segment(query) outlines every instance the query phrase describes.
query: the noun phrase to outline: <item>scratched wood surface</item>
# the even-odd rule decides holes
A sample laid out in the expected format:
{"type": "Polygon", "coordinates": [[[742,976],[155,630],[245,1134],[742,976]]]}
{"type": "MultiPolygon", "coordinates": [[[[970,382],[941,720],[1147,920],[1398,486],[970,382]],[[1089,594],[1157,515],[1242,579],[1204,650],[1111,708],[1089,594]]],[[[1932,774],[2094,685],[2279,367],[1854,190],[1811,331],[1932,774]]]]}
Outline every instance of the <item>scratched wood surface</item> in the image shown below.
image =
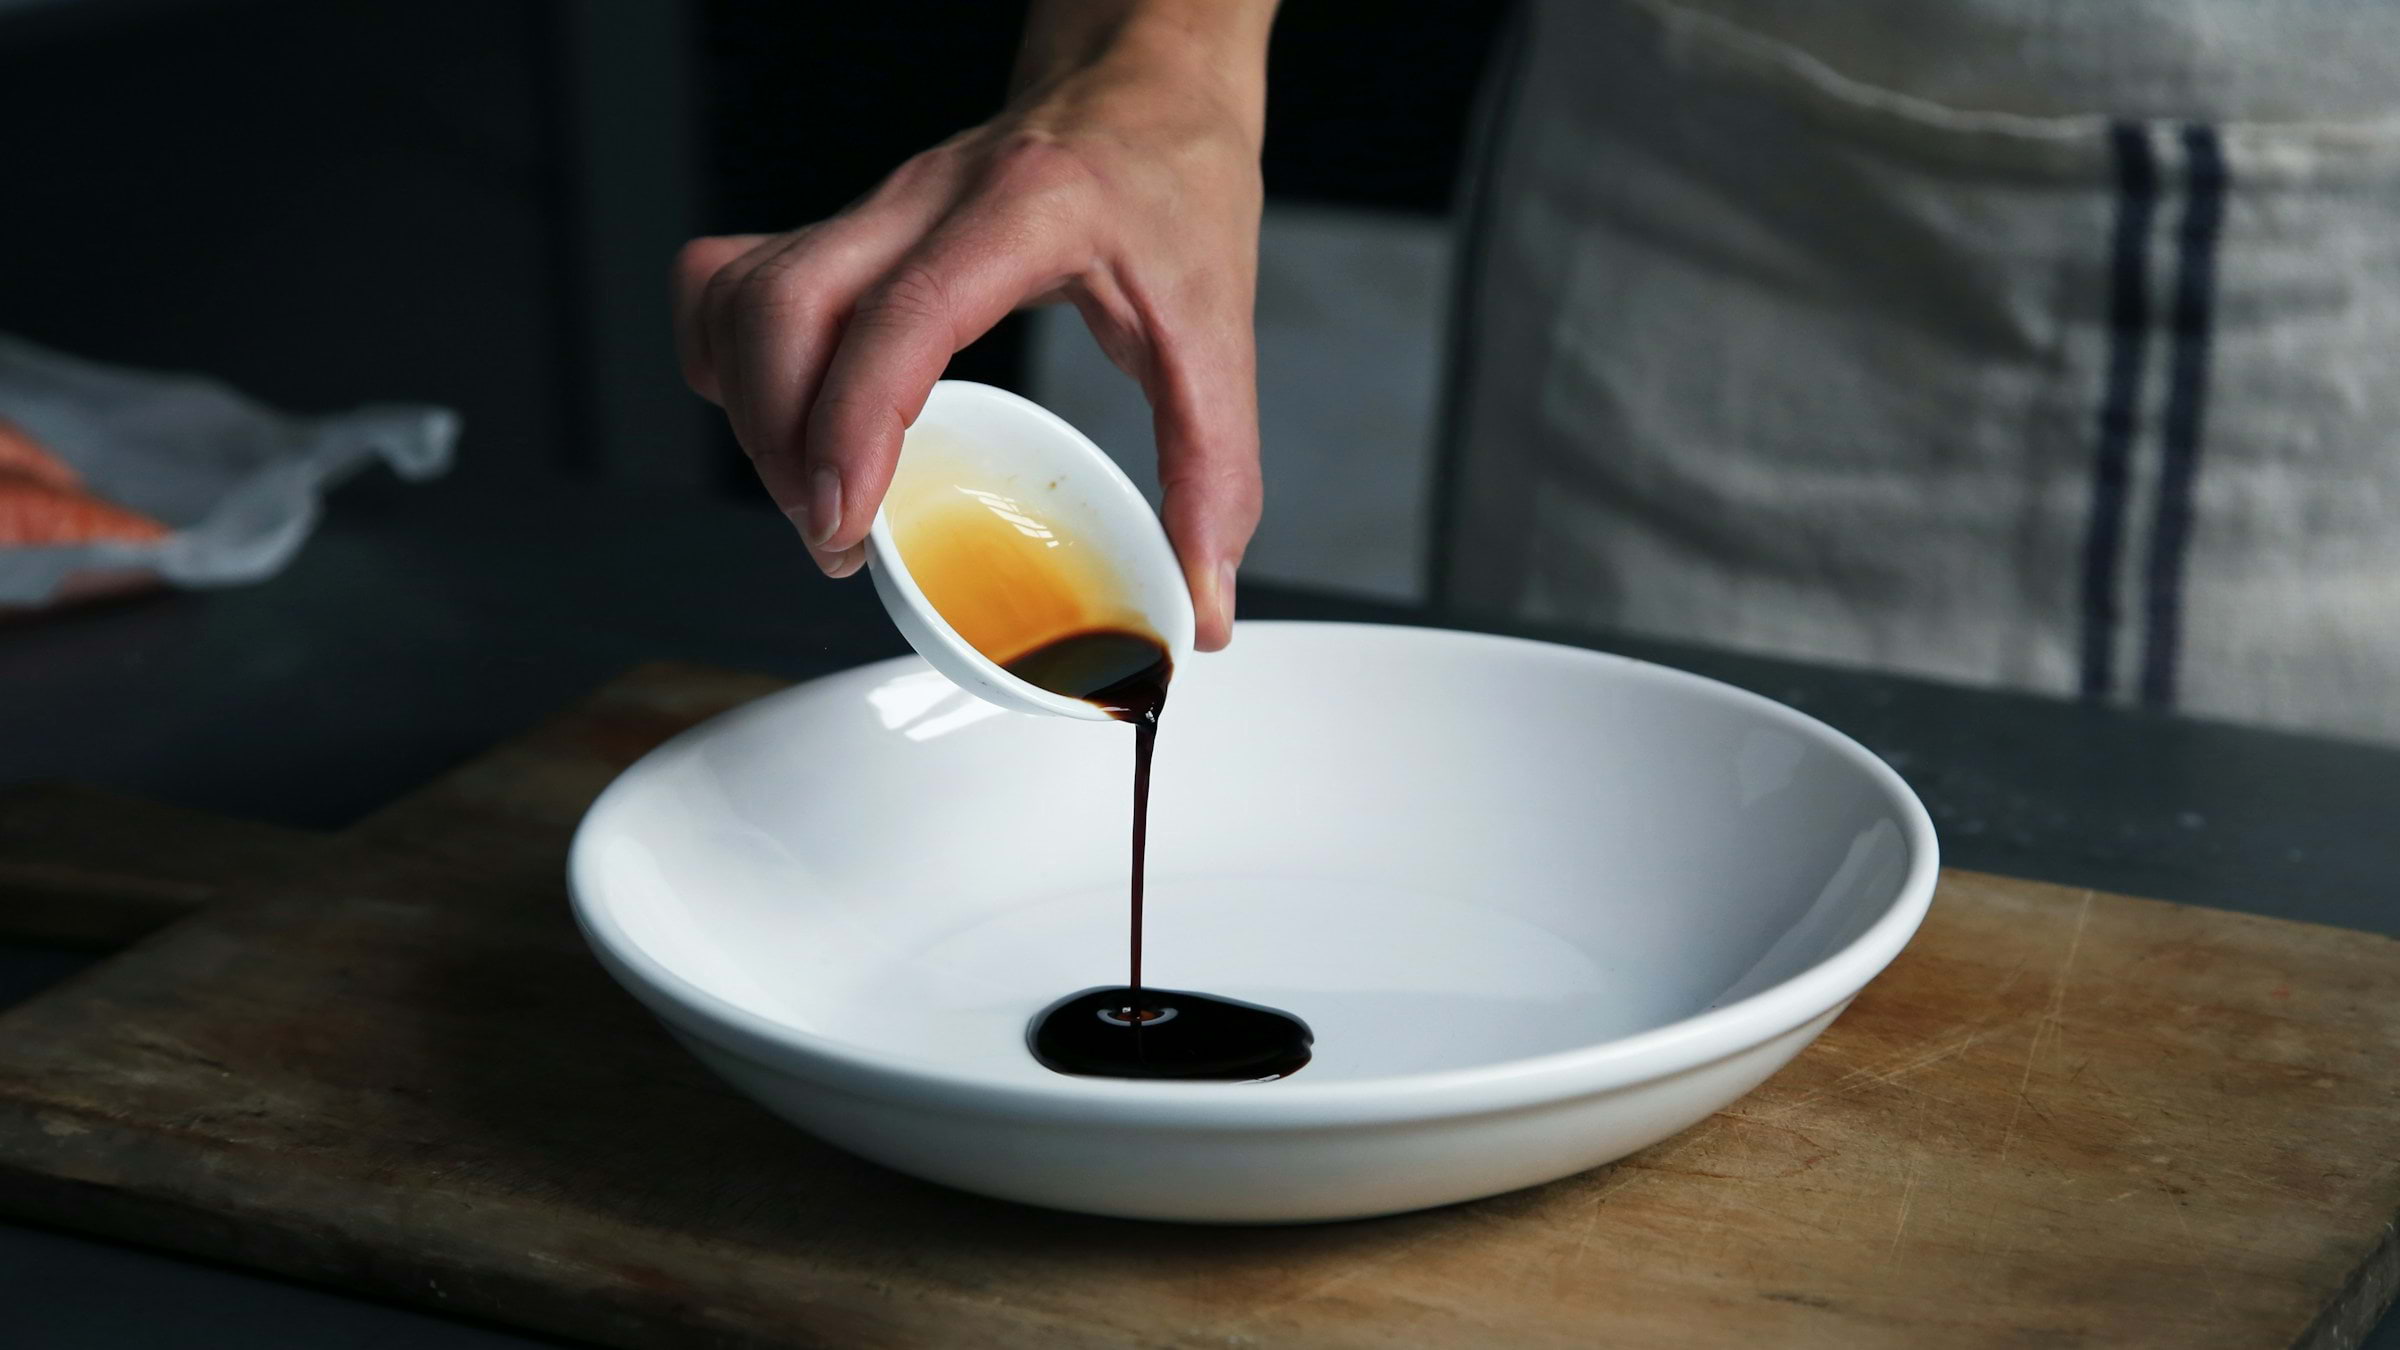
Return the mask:
{"type": "Polygon", "coordinates": [[[215,816],[69,784],[34,784],[0,790],[0,936],[72,947],[114,950],[225,895],[232,885],[260,885],[309,865],[329,840],[309,832],[215,816]]]}
{"type": "Polygon", "coordinates": [[[934,1346],[2334,1346],[2348,1343],[2390,1295],[2400,1172],[2400,943],[2349,932],[1962,873],[1949,874],[1920,937],[1812,1049],[1731,1110],[1615,1166],[1513,1195],[1399,1218],[1306,1228],[1181,1229],[1036,1211],[916,1183],[813,1142],[716,1085],[602,976],[571,931],[559,877],[567,828],[611,772],[675,729],[775,686],[757,678],[655,666],[348,832],[282,879],[216,902],[0,1019],[0,1211],[617,1345],[934,1346]]]}

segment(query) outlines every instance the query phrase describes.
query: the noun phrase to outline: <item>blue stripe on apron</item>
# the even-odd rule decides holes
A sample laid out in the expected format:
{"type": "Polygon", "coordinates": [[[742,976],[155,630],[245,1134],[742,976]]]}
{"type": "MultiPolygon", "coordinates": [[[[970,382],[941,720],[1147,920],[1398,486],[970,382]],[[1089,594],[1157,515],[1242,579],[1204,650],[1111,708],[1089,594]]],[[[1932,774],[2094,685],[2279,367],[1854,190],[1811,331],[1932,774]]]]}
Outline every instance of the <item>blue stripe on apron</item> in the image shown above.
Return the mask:
{"type": "Polygon", "coordinates": [[[2218,134],[2212,126],[2186,126],[2182,138],[2187,164],[2187,200],[2180,230],[2168,401],[2163,414],[2161,479],[2147,571],[2148,619],[2141,683],[2141,702],[2154,708],[2173,705],[2182,625],[2182,595],[2200,453],[2213,308],[2216,252],[2228,179],[2218,134]]]}
{"type": "Polygon", "coordinates": [[[2148,244],[2158,191],[2157,164],[2146,130],[2136,124],[2118,124],[2110,130],[2120,196],[2111,253],[2110,348],[2098,426],[2090,521],[2085,548],[2082,587],[2083,608],[2080,691],[2085,697],[2105,697],[2113,683],[2113,656],[2120,613],[2115,587],[2122,545],[2131,452],[2137,424],[2141,375],[2149,328],[2148,244]]]}
{"type": "MultiPolygon", "coordinates": [[[[2143,574],[2145,591],[2140,700],[2147,707],[2173,706],[2183,615],[2182,601],[2206,399],[2217,250],[2228,178],[2218,132],[2205,124],[2182,129],[2186,199],[2177,234],[2177,270],[2170,317],[2169,387],[2161,421],[2161,460],[2153,529],[2143,574]]],[[[2142,373],[2152,315],[2148,292],[2149,240],[2158,203],[2160,172],[2147,128],[2129,122],[2110,129],[2120,195],[2111,248],[2110,349],[2097,424],[2091,510],[2083,560],[2080,692],[2090,698],[2113,693],[2116,637],[2123,615],[2116,588],[2123,546],[2131,463],[2138,436],[2142,373]]]]}

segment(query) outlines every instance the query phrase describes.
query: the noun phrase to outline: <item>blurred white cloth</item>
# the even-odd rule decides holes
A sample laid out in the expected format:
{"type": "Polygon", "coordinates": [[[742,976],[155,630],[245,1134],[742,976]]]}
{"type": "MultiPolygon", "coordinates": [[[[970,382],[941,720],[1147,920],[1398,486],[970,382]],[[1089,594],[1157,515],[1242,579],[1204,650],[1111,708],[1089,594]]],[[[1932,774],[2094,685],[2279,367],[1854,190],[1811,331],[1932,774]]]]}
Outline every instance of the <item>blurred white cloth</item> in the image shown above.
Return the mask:
{"type": "Polygon", "coordinates": [[[2400,7],[2389,0],[1680,0],[1682,7],[1803,53],[1852,82],[1956,109],[2054,117],[2102,113],[2113,118],[2283,122],[2374,119],[2400,108],[2393,61],[2400,50],[2400,7]]]}
{"type": "Polygon", "coordinates": [[[423,405],[372,405],[325,417],[295,416],[266,407],[209,378],[126,370],[77,359],[0,334],[0,417],[17,425],[75,470],[94,495],[154,518],[173,532],[157,542],[0,549],[0,606],[38,606],[49,602],[72,575],[147,571],[181,586],[227,585],[262,580],[287,564],[315,525],[321,493],[351,472],[379,458],[406,479],[428,479],[448,468],[459,425],[455,412],[423,405]]]}
{"type": "Polygon", "coordinates": [[[1486,163],[1466,287],[1441,592],[1467,609],[2294,727],[2400,741],[2400,117],[2400,5],[2030,0],[1558,0],[1536,4],[1486,163]],[[2395,39],[2328,53],[2293,36],[2345,25],[2395,39]]]}

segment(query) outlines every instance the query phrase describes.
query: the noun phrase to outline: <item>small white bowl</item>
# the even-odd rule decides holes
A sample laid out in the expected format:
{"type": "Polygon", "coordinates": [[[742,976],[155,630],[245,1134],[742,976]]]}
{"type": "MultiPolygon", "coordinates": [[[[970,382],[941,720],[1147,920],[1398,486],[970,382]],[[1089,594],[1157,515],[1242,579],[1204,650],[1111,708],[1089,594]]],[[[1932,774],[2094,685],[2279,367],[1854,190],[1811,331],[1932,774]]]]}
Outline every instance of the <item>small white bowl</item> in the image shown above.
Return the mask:
{"type": "Polygon", "coordinates": [[[964,639],[929,601],[910,573],[892,518],[897,500],[914,494],[967,492],[1011,503],[1075,548],[1103,559],[1127,606],[1165,646],[1177,670],[1192,654],[1196,620],[1187,584],[1163,527],[1140,491],[1107,454],[1063,419],[1019,395],[975,382],[939,381],[906,436],[898,473],[867,539],[869,569],[876,592],[912,649],[958,686],[1002,708],[1098,721],[1110,717],[1095,704],[1038,688],[1015,677],[964,639]]]}
{"type": "Polygon", "coordinates": [[[677,738],[632,767],[596,801],[573,843],[569,872],[578,920],[605,966],[707,1064],[770,1108],[831,1142],[903,1171],[991,1195],[1089,1213],[1195,1221],[1321,1221],[1407,1210],[1525,1187],[1612,1160],[1685,1128],[1744,1094],[1808,1044],[1916,931],[1936,882],[1936,844],[1925,810],[1889,767],[1829,727],[1764,698],[1671,669],[1565,647],[1426,629],[1245,623],[1232,647],[1179,673],[1161,723],[1153,801],[1147,976],[1158,987],[1196,989],[1286,1008],[1314,1026],[1316,1059],[1290,1079],[1250,1084],[1122,1081],[1054,1074],[1027,1052],[1027,1022],[1061,994],[1124,980],[1130,735],[1125,729],[1006,714],[965,695],[913,658],[872,665],[774,695],[677,738]]]}

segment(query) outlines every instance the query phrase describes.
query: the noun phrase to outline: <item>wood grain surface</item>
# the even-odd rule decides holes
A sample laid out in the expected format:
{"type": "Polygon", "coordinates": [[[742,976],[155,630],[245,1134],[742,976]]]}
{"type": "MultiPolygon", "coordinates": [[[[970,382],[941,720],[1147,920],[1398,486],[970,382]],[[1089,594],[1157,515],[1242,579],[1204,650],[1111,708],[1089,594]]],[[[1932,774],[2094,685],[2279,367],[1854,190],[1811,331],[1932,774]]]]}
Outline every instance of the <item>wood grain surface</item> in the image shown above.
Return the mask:
{"type": "Polygon", "coordinates": [[[329,843],[306,869],[208,907],[0,1018],[0,1210],[17,1215],[622,1346],[2336,1346],[2355,1338],[2391,1295],[2400,1175],[2400,943],[2369,935],[1969,874],[1949,873],[1923,932],[1814,1047],[1729,1111],[1617,1165],[1509,1196],[1392,1219],[1295,1228],[1182,1228],[1048,1213],[920,1184],[816,1143],[720,1087],[603,976],[572,931],[561,880],[564,841],[583,804],[622,765],[672,731],[776,685],[687,667],[650,667],[329,843]]]}
{"type": "Polygon", "coordinates": [[[36,784],[0,790],[0,938],[82,948],[117,949],[225,894],[236,885],[258,887],[312,865],[330,841],[321,834],[196,812],[71,784],[36,784]]]}

